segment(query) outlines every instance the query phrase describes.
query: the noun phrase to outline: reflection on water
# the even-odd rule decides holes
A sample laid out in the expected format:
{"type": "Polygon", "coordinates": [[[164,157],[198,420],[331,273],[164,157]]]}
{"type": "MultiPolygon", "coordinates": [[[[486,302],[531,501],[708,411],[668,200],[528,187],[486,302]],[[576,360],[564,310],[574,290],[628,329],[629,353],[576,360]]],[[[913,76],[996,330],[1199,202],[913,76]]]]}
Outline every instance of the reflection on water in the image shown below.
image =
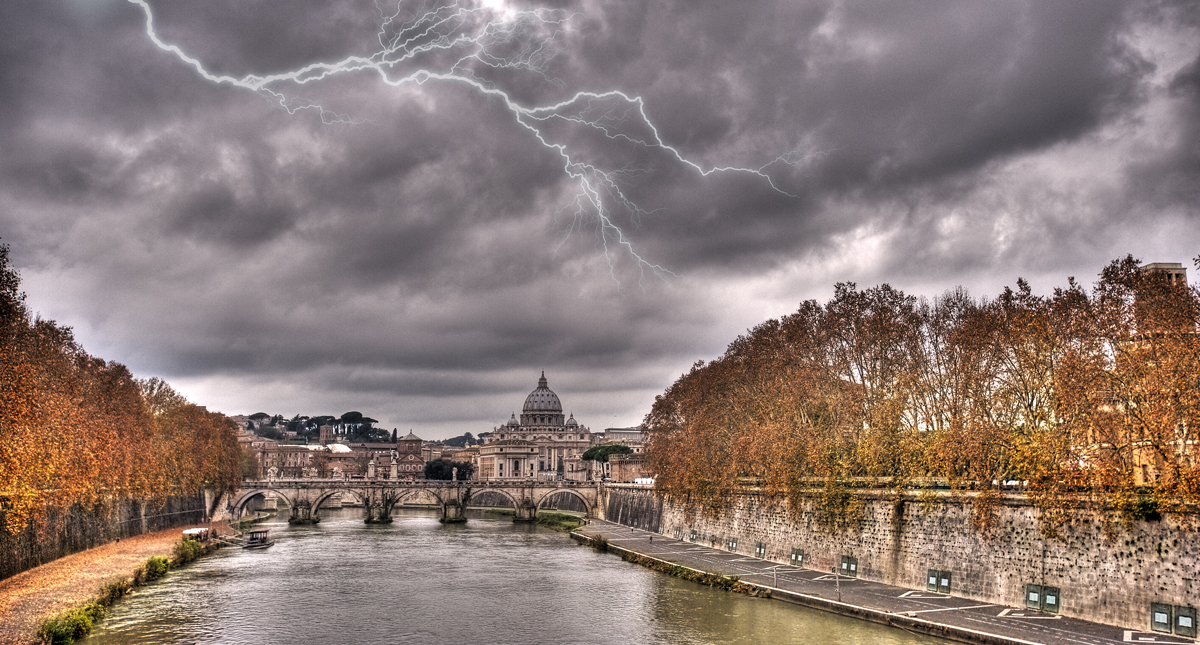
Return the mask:
{"type": "Polygon", "coordinates": [[[397,509],[393,525],[365,525],[360,510],[323,511],[323,522],[309,527],[269,522],[277,544],[268,550],[222,549],[119,602],[86,643],[90,645],[182,643],[315,643],[469,645],[478,643],[624,645],[633,643],[700,644],[802,643],[811,645],[939,643],[943,641],[782,603],[736,595],[674,579],[575,544],[563,534],[502,518],[473,515],[466,525],[441,525],[433,511],[397,509]]]}

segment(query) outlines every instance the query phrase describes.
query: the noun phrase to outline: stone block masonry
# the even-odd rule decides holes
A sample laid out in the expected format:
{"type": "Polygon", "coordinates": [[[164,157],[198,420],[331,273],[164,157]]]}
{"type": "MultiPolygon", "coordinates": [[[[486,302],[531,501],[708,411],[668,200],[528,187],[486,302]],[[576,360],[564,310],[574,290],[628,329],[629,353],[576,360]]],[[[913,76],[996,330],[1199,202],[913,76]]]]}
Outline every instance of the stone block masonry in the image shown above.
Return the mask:
{"type": "Polygon", "coordinates": [[[786,500],[767,499],[750,491],[735,496],[717,517],[706,517],[696,508],[692,513],[680,501],[661,497],[648,487],[613,485],[605,486],[605,518],[612,521],[711,546],[777,562],[793,564],[793,553],[803,554],[802,567],[832,573],[834,569],[869,580],[925,592],[930,571],[948,572],[950,594],[986,603],[1025,607],[1030,585],[1053,590],[1058,614],[1131,629],[1149,630],[1151,603],[1187,609],[1199,604],[1197,579],[1200,575],[1200,537],[1195,516],[1167,515],[1156,521],[1138,521],[1129,532],[1118,526],[1112,539],[1106,537],[1098,515],[1080,509],[1076,520],[1061,530],[1059,540],[1041,536],[1037,509],[1021,495],[1006,496],[996,509],[997,527],[983,534],[971,528],[972,502],[969,497],[942,495],[921,502],[913,495],[894,500],[891,493],[860,493],[862,512],[845,530],[831,531],[819,525],[812,508],[806,506],[793,515],[786,500]],[[852,572],[842,563],[857,565],[852,572]]]}

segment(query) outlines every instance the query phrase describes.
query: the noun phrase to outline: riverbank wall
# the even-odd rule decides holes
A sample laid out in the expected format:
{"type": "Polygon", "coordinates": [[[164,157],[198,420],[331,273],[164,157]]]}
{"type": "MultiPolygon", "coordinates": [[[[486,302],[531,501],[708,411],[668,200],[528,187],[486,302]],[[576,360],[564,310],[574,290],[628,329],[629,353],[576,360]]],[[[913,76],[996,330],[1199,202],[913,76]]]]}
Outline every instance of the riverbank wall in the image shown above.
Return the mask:
{"type": "Polygon", "coordinates": [[[774,562],[845,575],[921,591],[941,592],[986,603],[1038,608],[1089,621],[1148,631],[1153,610],[1168,610],[1172,624],[1181,616],[1194,616],[1199,594],[1200,536],[1195,517],[1165,516],[1155,521],[1137,521],[1130,531],[1119,527],[1110,539],[1098,517],[1081,510],[1076,520],[1060,531],[1060,539],[1044,538],[1040,531],[1037,509],[1022,495],[1006,495],[997,507],[997,528],[984,533],[971,529],[973,502],[969,496],[894,496],[890,493],[861,492],[862,512],[840,532],[820,526],[814,509],[806,505],[793,514],[786,500],[769,499],[750,491],[737,495],[713,518],[676,500],[659,496],[649,486],[607,485],[604,494],[604,517],[609,521],[774,562]]]}
{"type": "Polygon", "coordinates": [[[206,521],[206,494],[198,493],[194,495],[176,495],[157,502],[125,498],[90,507],[84,507],[78,504],[65,508],[50,508],[39,522],[31,524],[17,534],[0,531],[0,580],[65,556],[117,540],[206,521]]]}

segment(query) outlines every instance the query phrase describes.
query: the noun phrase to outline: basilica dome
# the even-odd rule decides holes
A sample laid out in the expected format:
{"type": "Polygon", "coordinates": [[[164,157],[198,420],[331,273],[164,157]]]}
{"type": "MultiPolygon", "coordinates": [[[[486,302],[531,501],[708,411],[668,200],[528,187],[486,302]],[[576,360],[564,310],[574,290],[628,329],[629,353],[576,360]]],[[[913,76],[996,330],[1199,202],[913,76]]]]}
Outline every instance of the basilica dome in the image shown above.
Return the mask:
{"type": "Polygon", "coordinates": [[[547,380],[543,372],[536,389],[529,394],[525,401],[523,409],[523,413],[545,413],[561,415],[562,409],[561,403],[557,395],[547,387],[547,380]]]}

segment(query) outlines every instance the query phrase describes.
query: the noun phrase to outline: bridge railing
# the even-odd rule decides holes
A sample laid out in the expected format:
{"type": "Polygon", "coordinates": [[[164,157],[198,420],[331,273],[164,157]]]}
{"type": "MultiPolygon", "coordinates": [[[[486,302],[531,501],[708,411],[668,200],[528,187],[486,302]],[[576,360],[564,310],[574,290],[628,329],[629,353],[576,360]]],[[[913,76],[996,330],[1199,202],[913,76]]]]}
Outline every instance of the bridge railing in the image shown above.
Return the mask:
{"type": "Polygon", "coordinates": [[[385,477],[367,478],[320,478],[298,477],[292,478],[278,477],[273,479],[243,480],[242,488],[303,484],[332,485],[358,485],[379,484],[396,486],[419,487],[480,486],[498,486],[509,485],[555,487],[598,487],[602,482],[572,481],[567,480],[561,481],[544,480],[533,478],[511,479],[461,480],[456,481],[446,480],[426,480],[390,479],[385,477]]]}

